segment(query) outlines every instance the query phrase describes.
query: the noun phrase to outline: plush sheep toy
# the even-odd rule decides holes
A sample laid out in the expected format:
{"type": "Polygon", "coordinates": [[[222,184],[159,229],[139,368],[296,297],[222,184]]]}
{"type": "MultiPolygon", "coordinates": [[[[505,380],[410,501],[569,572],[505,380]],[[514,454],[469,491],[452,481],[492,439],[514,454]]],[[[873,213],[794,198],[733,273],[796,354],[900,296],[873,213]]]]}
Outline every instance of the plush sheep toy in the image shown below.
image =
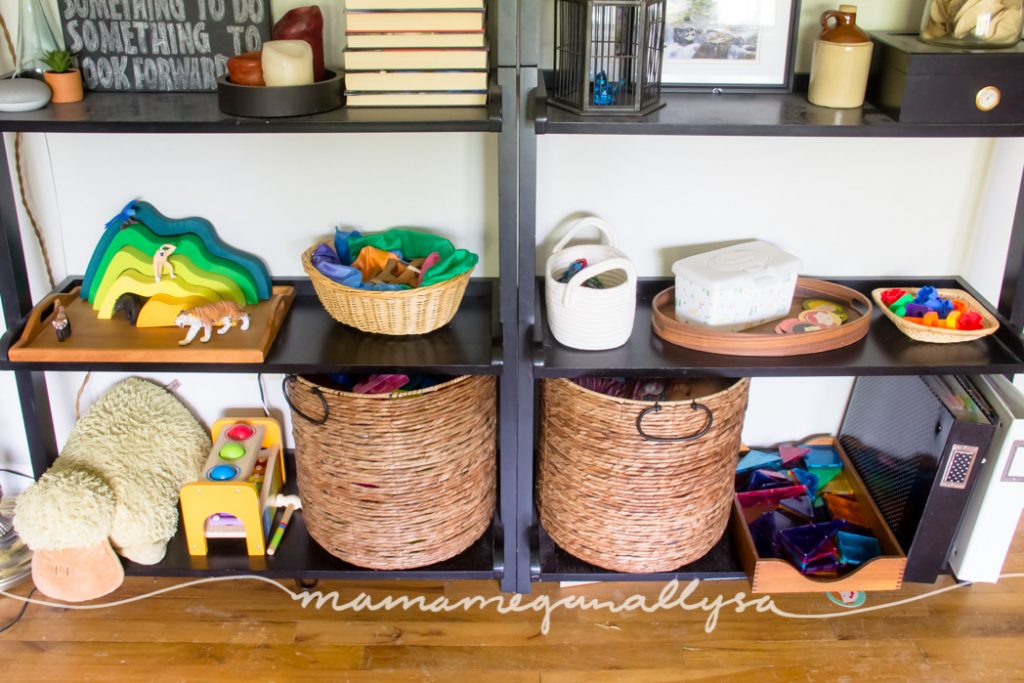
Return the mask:
{"type": "Polygon", "coordinates": [[[176,534],[178,518],[177,502],[181,485],[199,478],[200,468],[212,445],[208,433],[180,401],[158,384],[139,378],[129,378],[112,387],[75,425],[58,460],[38,481],[18,497],[14,521],[17,531],[33,552],[33,578],[39,590],[51,597],[74,602],[93,599],[115,590],[124,581],[123,567],[113,551],[138,564],[155,564],[164,557],[168,540],[176,534]]]}

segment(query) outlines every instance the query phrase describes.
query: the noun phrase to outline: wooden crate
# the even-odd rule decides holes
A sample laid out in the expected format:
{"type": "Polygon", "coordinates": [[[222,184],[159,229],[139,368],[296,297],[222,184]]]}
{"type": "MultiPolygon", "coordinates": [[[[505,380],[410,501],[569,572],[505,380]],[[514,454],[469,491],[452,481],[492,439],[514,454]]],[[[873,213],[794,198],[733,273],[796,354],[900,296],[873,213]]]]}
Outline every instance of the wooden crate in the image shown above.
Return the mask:
{"type": "Polygon", "coordinates": [[[791,593],[898,590],[901,586],[907,559],[899,544],[838,441],[829,437],[811,439],[803,443],[818,445],[830,445],[835,448],[843,462],[844,472],[854,490],[857,501],[881,547],[882,555],[866,562],[848,574],[837,578],[814,578],[803,575],[795,566],[782,559],[759,557],[749,528],[744,519],[738,498],[734,497],[730,528],[745,571],[750,578],[753,593],[791,593]]]}

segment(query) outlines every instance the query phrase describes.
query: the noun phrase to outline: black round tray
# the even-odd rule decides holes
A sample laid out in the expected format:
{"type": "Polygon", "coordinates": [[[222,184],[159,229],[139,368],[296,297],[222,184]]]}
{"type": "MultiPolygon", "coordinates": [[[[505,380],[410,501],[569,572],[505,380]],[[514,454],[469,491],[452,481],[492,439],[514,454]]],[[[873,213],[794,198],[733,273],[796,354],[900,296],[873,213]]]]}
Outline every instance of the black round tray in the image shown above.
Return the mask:
{"type": "Polygon", "coordinates": [[[218,101],[220,110],[225,113],[238,116],[253,117],[282,117],[306,115],[324,112],[339,108],[343,105],[343,74],[327,70],[325,79],[312,84],[295,86],[254,86],[232,84],[226,75],[218,79],[218,101]]]}

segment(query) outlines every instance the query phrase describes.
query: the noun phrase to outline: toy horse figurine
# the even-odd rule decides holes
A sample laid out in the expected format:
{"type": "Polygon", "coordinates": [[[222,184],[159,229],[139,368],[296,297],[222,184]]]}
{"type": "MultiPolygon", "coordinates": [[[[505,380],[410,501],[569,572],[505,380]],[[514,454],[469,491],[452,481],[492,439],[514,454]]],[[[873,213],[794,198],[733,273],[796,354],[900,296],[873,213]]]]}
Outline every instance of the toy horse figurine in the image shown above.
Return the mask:
{"type": "Polygon", "coordinates": [[[141,310],[145,303],[146,299],[138,295],[131,293],[127,293],[119,296],[114,305],[112,317],[116,317],[120,313],[124,313],[126,321],[132,325],[136,325],[141,310]]]}
{"type": "Polygon", "coordinates": [[[72,331],[70,321],[67,316],[64,307],[59,301],[55,303],[55,316],[52,322],[58,342],[63,342],[70,338],[72,331]]]}

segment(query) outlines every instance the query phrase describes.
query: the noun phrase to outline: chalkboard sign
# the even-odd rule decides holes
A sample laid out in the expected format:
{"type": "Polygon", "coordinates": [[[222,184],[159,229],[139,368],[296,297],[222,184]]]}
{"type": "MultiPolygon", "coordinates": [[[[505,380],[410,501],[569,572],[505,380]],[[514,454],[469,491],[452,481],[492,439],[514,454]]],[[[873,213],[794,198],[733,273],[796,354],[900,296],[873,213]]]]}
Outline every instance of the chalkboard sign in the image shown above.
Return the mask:
{"type": "Polygon", "coordinates": [[[270,34],[269,0],[60,0],[60,4],[65,43],[70,51],[76,54],[87,89],[95,91],[215,91],[217,77],[225,74],[227,57],[259,49],[270,34]]]}

